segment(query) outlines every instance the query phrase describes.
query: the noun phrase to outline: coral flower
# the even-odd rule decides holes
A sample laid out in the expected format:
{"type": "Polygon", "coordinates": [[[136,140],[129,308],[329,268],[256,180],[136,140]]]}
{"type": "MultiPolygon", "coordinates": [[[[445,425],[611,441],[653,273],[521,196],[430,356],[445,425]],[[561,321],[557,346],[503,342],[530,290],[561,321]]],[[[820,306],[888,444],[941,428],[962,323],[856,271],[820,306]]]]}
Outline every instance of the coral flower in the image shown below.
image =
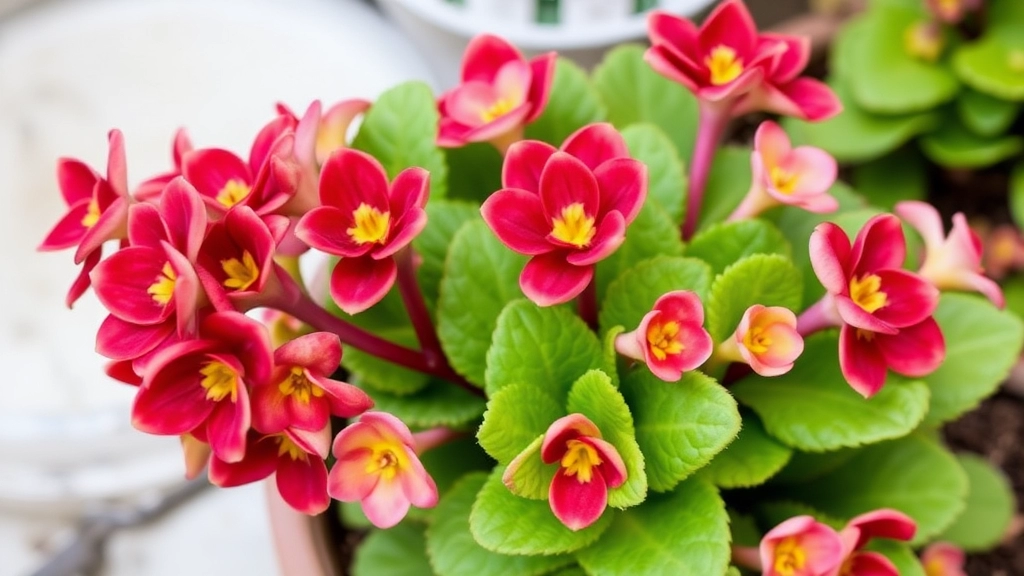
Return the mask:
{"type": "Polygon", "coordinates": [[[936,542],[926,547],[921,555],[921,561],[927,576],[968,576],[964,569],[965,557],[964,551],[952,544],[945,542],[936,542]]]}
{"type": "Polygon", "coordinates": [[[827,576],[900,576],[898,571],[889,559],[880,553],[862,550],[872,538],[884,538],[910,542],[916,531],[916,523],[903,513],[889,509],[881,509],[858,516],[852,519],[839,534],[843,547],[842,556],[843,562],[827,576]]]}
{"type": "Polygon", "coordinates": [[[215,457],[210,460],[209,478],[212,484],[221,487],[232,487],[256,482],[274,474],[276,486],[283,500],[296,510],[304,514],[315,515],[326,511],[331,501],[327,493],[328,474],[325,462],[330,442],[330,430],[328,426],[316,431],[288,429],[276,434],[268,435],[250,434],[245,457],[237,462],[229,463],[215,457]]]}
{"type": "Polygon", "coordinates": [[[505,159],[502,176],[504,188],[491,195],[481,206],[482,217],[501,241],[512,250],[531,256],[520,277],[520,285],[525,295],[541,307],[564,303],[580,294],[592,280],[596,263],[613,253],[624,242],[626,227],[635,219],[646,197],[648,172],[643,164],[631,158],[620,134],[610,124],[593,124],[582,128],[568,138],[560,151],[540,141],[523,141],[512,146],[505,159]]]}
{"type": "Polygon", "coordinates": [[[732,337],[721,344],[716,354],[727,360],[748,363],[757,374],[768,377],[781,375],[791,370],[795,361],[803,351],[803,339],[797,331],[797,318],[793,312],[783,307],[767,307],[760,305],[753,305],[745,312],[737,329],[732,337]]]}
{"type": "Polygon", "coordinates": [[[953,225],[948,236],[944,235],[942,220],[936,209],[928,203],[916,201],[906,201],[896,204],[895,213],[917,230],[925,244],[925,260],[918,273],[940,289],[965,290],[975,290],[984,295],[996,306],[1002,308],[1006,302],[998,284],[985,276],[982,271],[982,241],[969,226],[963,213],[953,215],[953,225]]]}
{"type": "Polygon", "coordinates": [[[411,504],[421,508],[434,507],[439,499],[436,485],[421,463],[415,451],[413,436],[406,425],[390,414],[379,412],[367,412],[361,416],[359,421],[342,430],[334,440],[333,453],[337,460],[330,472],[327,490],[331,497],[344,502],[361,502],[362,509],[369,520],[378,528],[391,528],[405,517],[411,504]]]}
{"type": "Polygon", "coordinates": [[[704,102],[725,108],[735,107],[734,113],[762,110],[810,120],[821,120],[836,115],[842,106],[830,88],[817,80],[799,76],[808,63],[810,48],[808,39],[775,34],[758,35],[755,23],[741,0],[726,0],[715,9],[699,29],[690,20],[662,11],[652,11],[648,21],[648,30],[652,46],[645,54],[645,60],[659,73],[683,85],[704,102]]]}
{"type": "Polygon", "coordinates": [[[541,445],[541,459],[546,464],[558,463],[558,469],[552,480],[549,491],[549,504],[554,515],[570,530],[577,531],[590,525],[600,517],[607,506],[608,490],[622,485],[628,479],[625,465],[615,447],[602,439],[599,428],[583,415],[578,413],[563,417],[553,423],[546,432],[541,445]]]}
{"type": "Polygon", "coordinates": [[[858,234],[852,246],[843,230],[831,223],[820,224],[810,236],[810,253],[813,269],[828,292],[843,325],[840,334],[840,364],[844,375],[853,388],[866,397],[873,396],[884,384],[887,367],[907,376],[923,376],[936,369],[946,355],[943,336],[932,316],[938,302],[938,289],[916,274],[900,269],[907,253],[899,218],[885,213],[869,220],[858,234]]]}
{"type": "Polygon", "coordinates": [[[836,160],[822,149],[806,146],[792,148],[789,137],[775,122],[765,121],[759,127],[755,135],[751,162],[753,177],[751,189],[740,205],[729,218],[730,221],[751,218],[776,205],[791,205],[816,213],[830,213],[838,209],[838,201],[827,193],[835,181],[837,172],[836,160]]]}
{"type": "Polygon", "coordinates": [[[317,332],[299,337],[280,346],[274,353],[275,368],[267,383],[253,388],[253,427],[264,433],[275,433],[291,428],[314,431],[327,427],[331,415],[349,419],[373,407],[373,401],[360,389],[350,384],[330,379],[330,375],[339,368],[343,349],[337,335],[323,332],[317,332]]]}
{"type": "Polygon", "coordinates": [[[351,314],[365,310],[382,299],[396,281],[397,265],[392,256],[408,244],[426,226],[427,218],[424,208],[428,198],[428,173],[420,168],[409,168],[398,174],[390,186],[385,171],[378,161],[365,153],[351,149],[343,149],[332,154],[321,170],[320,198],[323,205],[307,213],[299,222],[295,234],[310,246],[324,252],[342,257],[335,266],[330,280],[330,293],[341,309],[351,314]]]}
{"type": "Polygon", "coordinates": [[[524,126],[537,118],[545,109],[554,74],[555,52],[550,52],[527,61],[517,49],[501,38],[484,33],[472,39],[466,49],[462,63],[461,84],[440,97],[439,110],[441,116],[438,144],[444,147],[459,147],[471,142],[489,141],[504,152],[511,143],[521,139],[524,126]]]}
{"type": "Polygon", "coordinates": [[[690,291],[674,291],[665,294],[656,301],[651,312],[645,315],[635,331],[618,335],[615,341],[616,350],[622,355],[645,362],[654,375],[667,382],[674,382],[680,379],[683,372],[695,369],[709,358],[713,350],[712,338],[703,327],[704,317],[703,305],[697,295],[690,291]]]}
{"type": "Polygon", "coordinates": [[[812,516],[797,516],[783,522],[768,532],[761,541],[759,549],[763,576],[831,576],[841,565],[843,557],[843,543],[836,531],[830,527],[817,521],[812,516]]]}
{"type": "Polygon", "coordinates": [[[147,368],[132,409],[132,424],[144,432],[162,435],[179,435],[189,433],[210,445],[215,456],[227,462],[238,462],[245,454],[247,433],[251,424],[250,388],[268,381],[272,366],[270,343],[266,327],[238,312],[218,312],[205,317],[199,327],[199,338],[173,344],[158,353],[147,368]]]}

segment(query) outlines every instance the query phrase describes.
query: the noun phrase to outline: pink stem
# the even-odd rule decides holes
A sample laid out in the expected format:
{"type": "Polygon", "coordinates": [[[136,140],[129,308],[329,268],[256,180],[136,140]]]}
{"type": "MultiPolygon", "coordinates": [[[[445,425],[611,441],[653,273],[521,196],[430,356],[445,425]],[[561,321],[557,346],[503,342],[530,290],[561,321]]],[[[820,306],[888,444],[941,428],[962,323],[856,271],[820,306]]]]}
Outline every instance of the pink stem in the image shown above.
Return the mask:
{"type": "Polygon", "coordinates": [[[754,183],[751,188],[738,206],[727,218],[725,222],[734,222],[756,218],[759,215],[774,204],[766,194],[754,183]]]}
{"type": "Polygon", "coordinates": [[[832,295],[826,293],[821,299],[802,313],[797,320],[797,331],[802,336],[807,336],[811,334],[828,328],[842,325],[842,321],[836,310],[832,295]]]}
{"type": "Polygon", "coordinates": [[[395,257],[398,268],[397,283],[406,309],[412,323],[422,350],[423,355],[428,365],[434,367],[446,366],[446,360],[431,317],[423,297],[416,275],[415,253],[410,245],[399,251],[395,257]]]}
{"type": "Polygon", "coordinates": [[[689,240],[696,230],[708,177],[717,148],[731,116],[732,105],[710,104],[701,101],[697,139],[690,165],[689,183],[685,221],[682,228],[682,236],[684,240],[689,240]]]}
{"type": "Polygon", "coordinates": [[[466,433],[455,431],[447,427],[441,426],[419,432],[413,434],[415,448],[416,454],[421,454],[426,451],[432,449],[461,437],[466,433]]]}
{"type": "Polygon", "coordinates": [[[755,547],[747,547],[734,545],[732,548],[732,562],[736,565],[756,571],[761,571],[763,568],[760,556],[759,548],[755,547]]]}
{"type": "Polygon", "coordinates": [[[598,327],[598,310],[596,290],[596,276],[590,282],[578,298],[577,302],[579,315],[587,324],[592,329],[596,331],[598,327]]]}

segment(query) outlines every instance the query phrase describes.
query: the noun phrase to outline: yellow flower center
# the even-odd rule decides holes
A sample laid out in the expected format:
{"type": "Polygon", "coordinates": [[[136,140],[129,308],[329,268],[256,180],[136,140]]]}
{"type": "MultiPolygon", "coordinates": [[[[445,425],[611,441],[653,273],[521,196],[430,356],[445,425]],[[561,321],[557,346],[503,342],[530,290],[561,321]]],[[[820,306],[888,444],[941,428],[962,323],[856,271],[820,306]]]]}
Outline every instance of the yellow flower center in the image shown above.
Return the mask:
{"type": "Polygon", "coordinates": [[[222,268],[227,277],[223,282],[225,287],[240,290],[245,290],[251,286],[259,277],[259,270],[253,257],[248,251],[243,251],[242,260],[234,258],[220,261],[222,268]]]}
{"type": "Polygon", "coordinates": [[[904,50],[911,56],[926,62],[934,62],[940,57],[944,47],[942,31],[931,22],[919,22],[909,25],[904,34],[904,50]]]}
{"type": "Polygon", "coordinates": [[[710,82],[714,85],[724,85],[736,79],[744,71],[742,59],[738,58],[735,50],[725,45],[719,45],[712,49],[709,55],[705,58],[705,62],[710,74],[710,82]]]}
{"type": "Polygon", "coordinates": [[[86,228],[90,228],[94,226],[99,219],[101,214],[97,200],[94,198],[88,203],[87,210],[81,221],[82,226],[86,228]]]}
{"type": "Polygon", "coordinates": [[[793,576],[798,571],[803,569],[806,563],[806,551],[800,546],[796,537],[791,536],[782,540],[777,546],[775,550],[774,567],[775,572],[781,576],[793,576]]]}
{"type": "Polygon", "coordinates": [[[488,123],[507,114],[517,107],[519,103],[510,98],[500,98],[489,107],[480,113],[481,120],[485,123],[488,123]]]}
{"type": "Polygon", "coordinates": [[[771,169],[770,174],[770,179],[774,188],[783,194],[789,195],[793,193],[799,180],[799,175],[795,173],[776,166],[771,169]]]}
{"type": "Polygon", "coordinates": [[[931,558],[924,566],[926,576],[948,576],[943,561],[937,558],[931,558]]]}
{"type": "Polygon", "coordinates": [[[249,195],[251,188],[244,182],[238,179],[231,179],[223,187],[216,196],[217,201],[226,208],[232,207],[249,195]]]}
{"type": "Polygon", "coordinates": [[[324,395],[323,389],[311,382],[305,375],[304,369],[299,366],[293,366],[290,370],[289,375],[282,381],[278,384],[278,388],[281,393],[286,396],[293,396],[303,404],[309,404],[311,397],[319,398],[324,395]]]}
{"type": "Polygon", "coordinates": [[[561,215],[553,220],[552,236],[560,241],[578,248],[583,248],[589,245],[596,233],[595,222],[594,218],[587,215],[582,203],[572,203],[562,209],[561,215]]]}
{"type": "Polygon", "coordinates": [[[353,211],[354,225],[346,230],[346,231],[357,244],[376,243],[384,243],[387,239],[390,226],[390,212],[382,212],[365,203],[361,203],[357,209],[353,211]]]}
{"type": "Polygon", "coordinates": [[[307,456],[307,453],[287,436],[283,434],[277,437],[279,442],[278,455],[279,457],[286,454],[293,460],[306,460],[307,456]]]}
{"type": "Polygon", "coordinates": [[[402,470],[409,466],[408,458],[404,450],[399,446],[392,442],[382,442],[372,448],[372,455],[368,462],[365,470],[367,474],[379,474],[385,480],[391,480],[402,470]]]}
{"type": "Polygon", "coordinates": [[[162,268],[154,283],[147,288],[147,292],[157,304],[163,305],[167,305],[171,299],[173,295],[176,283],[176,274],[168,261],[162,268]]]}
{"type": "Polygon", "coordinates": [[[233,368],[220,361],[210,361],[204,365],[200,372],[204,377],[200,384],[207,391],[206,398],[215,402],[219,402],[230,395],[231,401],[236,403],[238,391],[239,376],[233,368]]]}
{"type": "Polygon", "coordinates": [[[684,348],[683,344],[677,339],[680,329],[678,322],[672,321],[664,322],[652,321],[648,326],[646,335],[651,353],[659,360],[663,360],[669,355],[676,355],[682,352],[684,348]]]}
{"type": "Polygon", "coordinates": [[[773,341],[762,326],[756,326],[748,330],[743,341],[744,345],[748,350],[756,355],[764,354],[771,346],[773,341]]]}
{"type": "Polygon", "coordinates": [[[868,313],[872,313],[880,309],[886,305],[887,301],[887,296],[885,292],[881,291],[881,280],[879,276],[873,274],[869,274],[859,278],[853,278],[850,282],[850,296],[852,300],[868,313]]]}
{"type": "Polygon", "coordinates": [[[596,450],[590,445],[584,442],[574,439],[567,442],[567,450],[561,460],[560,464],[565,470],[566,476],[575,476],[580,483],[585,483],[590,482],[593,476],[593,469],[603,463],[596,450]]]}

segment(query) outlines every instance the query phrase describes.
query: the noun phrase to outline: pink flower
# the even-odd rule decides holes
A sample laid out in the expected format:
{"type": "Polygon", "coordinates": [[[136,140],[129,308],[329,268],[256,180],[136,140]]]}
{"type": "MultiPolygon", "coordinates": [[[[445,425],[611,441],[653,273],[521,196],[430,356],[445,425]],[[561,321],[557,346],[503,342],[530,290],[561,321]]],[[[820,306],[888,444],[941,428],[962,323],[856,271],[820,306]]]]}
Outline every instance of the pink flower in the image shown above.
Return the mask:
{"type": "Polygon", "coordinates": [[[661,296],[655,303],[652,311],[645,315],[635,331],[618,335],[615,341],[616,350],[622,355],[645,362],[654,375],[667,382],[677,382],[684,372],[696,369],[709,358],[713,350],[713,343],[710,336],[703,327],[704,311],[699,297],[692,291],[673,291],[661,296]]]}
{"type": "Polygon", "coordinates": [[[864,546],[873,538],[881,538],[910,541],[916,532],[916,523],[903,513],[889,509],[881,509],[854,517],[839,534],[843,547],[842,554],[843,562],[827,575],[830,576],[900,576],[898,571],[891,561],[882,554],[863,550],[864,546]]]}
{"type": "Polygon", "coordinates": [[[295,339],[280,346],[274,353],[274,369],[268,381],[254,388],[252,396],[254,428],[264,433],[275,433],[291,428],[314,431],[328,426],[331,415],[349,419],[373,407],[373,401],[360,389],[350,384],[330,379],[330,375],[339,368],[343,349],[337,335],[324,332],[316,332],[295,339]]]}
{"type": "Polygon", "coordinates": [[[106,178],[102,177],[81,161],[65,158],[59,159],[57,172],[59,187],[69,209],[37,248],[41,251],[53,251],[77,246],[74,261],[84,266],[66,295],[66,304],[70,308],[91,284],[90,273],[102,258],[102,244],[109,240],[125,238],[129,203],[123,134],[118,130],[112,130],[108,135],[109,147],[106,178]]]}
{"type": "Polygon", "coordinates": [[[310,246],[324,252],[342,257],[335,266],[331,276],[330,289],[332,297],[342,310],[350,314],[358,313],[379,302],[393,285],[397,276],[397,267],[393,255],[408,245],[426,226],[427,216],[423,208],[427,202],[429,173],[421,168],[409,168],[399,173],[390,185],[385,171],[378,161],[365,153],[351,149],[343,149],[333,153],[322,168],[319,193],[322,205],[303,216],[296,229],[296,235],[310,246]]]}
{"type": "Polygon", "coordinates": [[[844,375],[853,388],[866,397],[872,396],[884,385],[887,368],[908,376],[923,376],[937,368],[944,358],[945,348],[942,334],[932,316],[938,302],[938,289],[916,274],[900,269],[906,254],[905,243],[899,219],[884,213],[869,220],[858,234],[852,248],[846,233],[830,222],[819,225],[810,237],[810,254],[813,269],[826,289],[843,324],[840,335],[840,365],[844,375]]]}
{"type": "Polygon", "coordinates": [[[215,457],[210,460],[209,479],[215,485],[221,487],[232,487],[256,482],[274,474],[276,486],[284,501],[301,513],[315,515],[326,511],[331,501],[327,493],[328,473],[324,460],[327,456],[330,439],[329,426],[316,431],[288,429],[276,434],[268,435],[250,434],[245,457],[238,462],[230,463],[215,457]]]}
{"type": "Polygon", "coordinates": [[[793,312],[783,307],[767,307],[760,305],[753,305],[745,312],[737,329],[732,337],[721,344],[717,353],[725,359],[747,363],[757,374],[768,377],[781,375],[791,370],[795,361],[803,351],[803,339],[797,331],[797,318],[793,312]]]}
{"type": "Polygon", "coordinates": [[[780,204],[795,206],[814,213],[830,213],[838,209],[838,201],[828,193],[836,178],[837,168],[835,160],[824,150],[807,146],[792,148],[789,138],[779,125],[766,120],[759,127],[755,135],[751,164],[753,176],[752,186],[746,197],[729,219],[733,221],[753,217],[770,208],[780,204]]]}
{"type": "Polygon", "coordinates": [[[133,195],[138,201],[145,201],[156,202],[166,186],[175,178],[182,175],[182,158],[194,149],[185,129],[181,128],[175,134],[172,144],[172,158],[174,166],[172,170],[150,178],[140,184],[136,189],[133,195]]]}
{"type": "Polygon", "coordinates": [[[238,312],[219,312],[208,315],[200,324],[199,338],[170,345],[156,355],[147,368],[132,409],[132,424],[144,432],[162,435],[178,435],[189,433],[210,445],[216,457],[227,462],[238,462],[244,456],[251,419],[249,392],[252,387],[268,380],[273,365],[268,334],[264,326],[238,312]]]}
{"type": "Polygon", "coordinates": [[[783,114],[814,121],[827,119],[841,111],[841,105],[832,90],[817,80],[799,76],[808,63],[810,48],[808,39],[776,34],[758,34],[755,23],[741,0],[727,0],[718,6],[698,29],[692,21],[660,10],[653,11],[648,20],[648,31],[652,47],[645,53],[645,60],[659,73],[683,85],[703,101],[727,107],[735,107],[736,114],[759,110],[783,114]]]}
{"type": "Polygon", "coordinates": [[[946,542],[935,542],[924,549],[921,555],[921,561],[927,576],[967,576],[964,566],[966,560],[964,552],[954,545],[946,542]]]}
{"type": "Polygon", "coordinates": [[[763,576],[829,576],[840,567],[843,557],[843,543],[835,530],[809,516],[797,516],[783,522],[768,532],[761,541],[759,549],[763,576]]]}
{"type": "Polygon", "coordinates": [[[984,269],[991,278],[1001,279],[1011,272],[1015,272],[1024,269],[1024,241],[1019,230],[1011,224],[1003,224],[996,227],[986,233],[982,261],[984,269]]]}
{"type": "Polygon", "coordinates": [[[982,241],[969,227],[963,212],[953,215],[953,226],[948,236],[944,235],[942,220],[936,209],[926,202],[906,201],[896,204],[895,213],[918,231],[925,243],[925,260],[918,273],[941,290],[974,290],[983,294],[997,307],[1002,308],[1006,302],[998,284],[983,275],[981,263],[982,255],[982,241]]]}
{"type": "Polygon", "coordinates": [[[411,504],[423,508],[435,507],[439,494],[433,480],[423,467],[415,451],[413,437],[405,424],[390,414],[379,412],[367,412],[361,416],[359,421],[342,430],[334,440],[333,453],[337,460],[330,472],[327,490],[331,497],[344,502],[360,501],[363,511],[372,524],[380,528],[389,528],[400,522],[407,513],[411,504]]]}
{"type": "Polygon", "coordinates": [[[361,99],[349,99],[337,103],[329,108],[320,119],[316,136],[315,153],[317,161],[321,164],[325,162],[331,153],[346,146],[348,141],[347,137],[348,129],[355,118],[367,111],[371,105],[369,101],[361,99]]]}
{"type": "Polygon", "coordinates": [[[513,142],[521,139],[523,127],[540,116],[546,105],[554,74],[555,52],[550,52],[527,61],[517,49],[498,36],[483,34],[472,39],[466,49],[462,63],[461,84],[441,96],[438,107],[441,116],[438,143],[442,147],[459,147],[471,142],[489,141],[503,151],[513,142]]]}
{"type": "Polygon", "coordinates": [[[631,159],[622,136],[610,124],[593,124],[582,128],[568,138],[559,150],[539,141],[523,141],[511,146],[505,159],[502,176],[504,188],[491,195],[481,206],[482,217],[501,241],[512,250],[531,256],[520,277],[520,285],[525,295],[541,307],[564,303],[580,294],[592,280],[596,263],[613,253],[625,241],[625,229],[635,218],[643,204],[647,190],[647,170],[641,162],[631,159]]]}
{"type": "Polygon", "coordinates": [[[595,424],[578,412],[561,418],[549,426],[542,442],[541,457],[545,464],[558,463],[559,467],[552,480],[549,491],[549,504],[554,515],[570,530],[577,531],[594,523],[603,513],[607,505],[608,490],[622,485],[627,479],[626,468],[616,448],[602,439],[600,431],[595,424]]]}

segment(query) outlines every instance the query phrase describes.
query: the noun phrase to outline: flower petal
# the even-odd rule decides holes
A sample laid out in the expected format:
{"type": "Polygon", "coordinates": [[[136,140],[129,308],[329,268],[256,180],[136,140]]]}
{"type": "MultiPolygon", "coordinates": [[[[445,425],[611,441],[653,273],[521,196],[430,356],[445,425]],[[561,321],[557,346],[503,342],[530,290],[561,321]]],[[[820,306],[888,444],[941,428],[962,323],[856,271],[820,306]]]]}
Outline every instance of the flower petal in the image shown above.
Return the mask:
{"type": "Polygon", "coordinates": [[[330,294],[339,307],[348,314],[355,314],[363,311],[380,301],[392,287],[397,277],[397,265],[391,257],[379,260],[368,257],[343,258],[336,264],[331,276],[330,294]]]}
{"type": "Polygon", "coordinates": [[[857,576],[901,576],[895,565],[885,556],[876,552],[870,552],[860,551],[853,554],[849,562],[849,574],[857,576]]]}
{"type": "Polygon", "coordinates": [[[906,514],[894,509],[879,509],[853,517],[846,526],[858,528],[859,532],[858,541],[854,548],[861,549],[870,539],[880,538],[904,541],[909,541],[913,539],[917,529],[916,522],[906,514]]]}
{"type": "Polygon", "coordinates": [[[505,157],[502,170],[502,183],[505,188],[520,189],[540,195],[540,180],[545,166],[549,160],[558,150],[554,147],[544,142],[533,140],[523,140],[510,145],[505,157]]]}
{"type": "Polygon", "coordinates": [[[151,351],[174,333],[175,325],[170,321],[152,325],[140,325],[127,322],[110,313],[103,321],[97,333],[96,342],[96,351],[105,357],[114,360],[128,360],[137,358],[151,351]]]}
{"type": "Polygon", "coordinates": [[[598,225],[594,236],[588,248],[582,251],[569,253],[565,258],[568,263],[577,266],[587,266],[595,264],[609,256],[617,250],[625,240],[626,223],[622,214],[616,211],[607,213],[598,225]]]}
{"type": "Polygon", "coordinates": [[[541,175],[540,186],[540,195],[546,215],[551,218],[561,217],[563,209],[573,204],[582,204],[585,214],[592,218],[596,217],[600,206],[600,194],[598,184],[593,172],[579,160],[565,152],[556,152],[549,159],[541,175]]]}
{"type": "Polygon", "coordinates": [[[477,81],[492,83],[501,67],[511,61],[524,61],[523,56],[516,48],[500,37],[489,34],[482,34],[473,38],[466,47],[463,57],[461,73],[462,82],[477,81]]]}
{"type": "Polygon", "coordinates": [[[843,109],[843,105],[835,93],[829,86],[818,80],[806,77],[799,77],[790,82],[776,87],[775,91],[779,96],[773,101],[769,100],[769,105],[765,107],[765,111],[789,115],[811,122],[820,122],[837,116],[843,109]]]}
{"type": "Polygon", "coordinates": [[[521,189],[502,189],[489,196],[480,208],[482,217],[501,242],[511,249],[522,254],[531,255],[542,254],[551,251],[553,247],[546,238],[551,231],[551,225],[545,216],[541,200],[538,195],[521,189]]]}
{"type": "Polygon", "coordinates": [[[601,198],[601,213],[612,211],[620,212],[623,216],[627,225],[633,221],[639,213],[647,196],[648,184],[648,174],[646,164],[630,158],[618,158],[606,162],[596,169],[594,174],[599,186],[601,198]]]}
{"type": "Polygon", "coordinates": [[[332,206],[340,210],[349,223],[355,211],[361,204],[365,204],[381,212],[390,212],[388,180],[383,166],[374,158],[366,153],[349,148],[345,148],[333,152],[322,167],[319,184],[319,194],[321,202],[324,206],[332,206]]]}
{"type": "Polygon", "coordinates": [[[378,528],[385,529],[390,528],[398,524],[406,515],[410,506],[410,502],[404,492],[400,478],[388,479],[381,477],[374,489],[361,501],[363,511],[372,524],[378,528]]]}
{"type": "Polygon", "coordinates": [[[587,482],[581,482],[574,476],[565,475],[565,468],[559,468],[551,482],[549,494],[549,504],[552,511],[559,521],[572,531],[578,531],[594,523],[603,513],[607,505],[607,487],[601,473],[600,467],[593,469],[591,480],[587,482]]]}
{"type": "Polygon", "coordinates": [[[216,403],[207,423],[207,439],[215,456],[227,462],[238,462],[244,457],[246,449],[246,437],[251,425],[251,412],[248,391],[244,385],[238,385],[237,390],[237,399],[233,403],[229,397],[216,403]]]}
{"type": "Polygon", "coordinates": [[[329,375],[338,369],[342,355],[342,347],[339,337],[335,334],[327,332],[315,332],[310,334],[302,335],[283,344],[274,351],[274,360],[277,365],[293,365],[308,368],[311,372],[322,375],[329,375]]]}
{"type": "Polygon", "coordinates": [[[120,250],[97,265],[91,274],[92,285],[99,300],[109,311],[127,322],[146,325],[157,324],[168,318],[173,312],[172,301],[161,305],[146,291],[163,276],[163,269],[168,262],[163,251],[145,247],[129,247],[120,250]]]}
{"type": "MultiPolygon", "coordinates": [[[[840,330],[839,351],[839,357],[841,370],[844,376],[853,389],[866,398],[870,398],[884,386],[887,372],[887,364],[879,348],[881,347],[877,340],[869,340],[862,336],[858,336],[858,329],[849,325],[844,325],[840,330]]],[[[877,339],[879,334],[872,334],[870,338],[877,339]]]]}
{"type": "Polygon", "coordinates": [[[566,450],[566,444],[569,440],[584,436],[600,439],[601,433],[597,426],[583,414],[574,413],[560,418],[551,424],[545,433],[541,448],[541,457],[544,463],[551,464],[561,459],[566,450]]]}
{"type": "Polygon", "coordinates": [[[847,293],[849,280],[847,268],[851,253],[851,247],[849,239],[845,232],[837,225],[827,222],[817,226],[811,234],[809,251],[812,267],[819,280],[829,293],[836,294],[847,293]]]}
{"type": "Polygon", "coordinates": [[[719,45],[724,45],[735,50],[738,57],[749,63],[753,56],[758,36],[756,25],[745,5],[739,0],[727,0],[717,6],[704,22],[699,30],[699,36],[698,40],[701,51],[706,54],[719,45]]]}
{"type": "MultiPolygon", "coordinates": [[[[338,457],[328,476],[327,492],[333,498],[343,502],[356,502],[364,499],[376,488],[380,475],[367,472],[369,461],[373,453],[371,449],[366,447],[351,450],[339,455],[336,450],[334,454],[338,457]]],[[[337,439],[335,444],[337,448],[337,439]]]]}
{"type": "Polygon", "coordinates": [[[897,335],[878,335],[879,349],[889,368],[905,376],[916,377],[926,376],[938,368],[943,362],[945,355],[945,342],[940,328],[933,318],[929,317],[920,323],[909,327],[901,328],[897,335]]]}
{"type": "Polygon", "coordinates": [[[185,178],[203,196],[208,206],[224,211],[224,206],[218,203],[216,199],[218,195],[229,181],[236,180],[247,185],[253,184],[253,176],[246,162],[231,152],[223,149],[210,148],[190,151],[183,156],[182,174],[185,178]]]}
{"type": "Polygon", "coordinates": [[[399,477],[403,492],[410,503],[421,508],[430,508],[436,505],[438,501],[438,491],[434,481],[424,468],[418,457],[411,447],[403,446],[410,468],[399,471],[399,477]]]}
{"type": "Polygon", "coordinates": [[[330,503],[330,498],[327,493],[328,472],[323,461],[314,455],[307,455],[307,458],[295,459],[286,456],[279,458],[276,473],[276,486],[284,501],[294,509],[304,514],[311,515],[316,515],[326,511],[330,503]]]}
{"type": "Polygon", "coordinates": [[[564,303],[578,296],[592,280],[594,273],[593,266],[575,266],[568,263],[564,252],[553,252],[534,256],[526,264],[520,277],[520,286],[526,296],[539,306],[549,306],[564,303]]]}
{"type": "Polygon", "coordinates": [[[628,148],[623,137],[611,124],[602,122],[587,125],[579,129],[567,138],[560,149],[572,155],[593,171],[606,162],[613,159],[630,157],[628,148]]]}
{"type": "Polygon", "coordinates": [[[258,439],[253,438],[246,450],[246,457],[239,462],[229,463],[216,457],[210,458],[209,475],[210,482],[216,486],[224,488],[239,486],[263,480],[275,472],[278,465],[277,444],[273,438],[266,437],[258,439]]]}
{"type": "Polygon", "coordinates": [[[94,187],[101,177],[97,172],[84,163],[76,159],[68,158],[59,158],[57,165],[57,175],[58,185],[66,204],[70,206],[82,201],[92,199],[94,187]]]}
{"type": "Polygon", "coordinates": [[[329,254],[347,257],[360,257],[371,251],[374,245],[370,243],[361,244],[356,242],[347,231],[352,220],[352,215],[332,206],[322,206],[313,209],[304,215],[299,221],[295,229],[295,235],[301,240],[313,248],[329,254]]]}
{"type": "Polygon", "coordinates": [[[611,444],[597,437],[589,436],[580,438],[580,441],[591,446],[595,449],[602,460],[601,468],[601,472],[607,484],[608,488],[616,488],[624,483],[627,478],[627,472],[626,467],[617,449],[611,444]]]}
{"type": "Polygon", "coordinates": [[[529,62],[532,76],[529,91],[527,95],[527,100],[531,105],[530,113],[522,122],[530,123],[537,119],[545,110],[553,82],[557,54],[553,52],[547,52],[534,58],[529,62]]]}
{"type": "Polygon", "coordinates": [[[934,286],[916,274],[903,270],[880,270],[875,274],[880,278],[882,291],[886,293],[886,304],[872,313],[876,318],[892,326],[899,328],[919,323],[925,318],[931,316],[938,304],[939,292],[934,286]]]}

